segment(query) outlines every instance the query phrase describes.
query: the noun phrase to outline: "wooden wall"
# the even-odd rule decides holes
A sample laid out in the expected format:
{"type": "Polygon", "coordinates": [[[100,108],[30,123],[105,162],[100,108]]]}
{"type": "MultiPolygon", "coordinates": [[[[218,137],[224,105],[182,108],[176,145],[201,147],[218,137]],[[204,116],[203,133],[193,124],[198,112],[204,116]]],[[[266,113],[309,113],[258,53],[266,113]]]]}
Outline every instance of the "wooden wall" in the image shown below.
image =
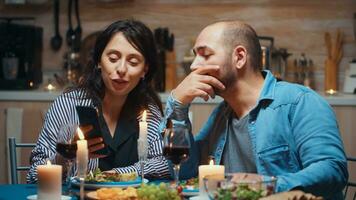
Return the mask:
{"type": "MultiPolygon", "coordinates": [[[[326,58],[326,49],[324,43],[324,31],[330,31],[335,38],[335,33],[338,28],[345,32],[344,56],[339,67],[340,86],[342,86],[345,69],[352,58],[356,58],[356,44],[353,32],[353,13],[356,13],[356,1],[352,0],[302,0],[298,1],[286,0],[242,0],[238,1],[228,0],[80,0],[80,9],[84,36],[101,29],[117,19],[128,18],[132,17],[143,21],[152,29],[162,26],[169,28],[176,36],[176,49],[178,62],[182,61],[183,56],[190,47],[191,40],[195,38],[201,29],[206,25],[215,21],[227,19],[239,19],[251,24],[257,31],[258,35],[266,35],[275,37],[275,46],[287,48],[294,55],[289,58],[289,67],[292,67],[293,60],[303,52],[314,61],[314,73],[316,81],[316,89],[323,90],[324,62],[326,58]]],[[[66,51],[66,45],[58,52],[53,52],[48,45],[53,33],[52,0],[41,0],[42,3],[17,6],[4,5],[4,0],[0,1],[0,16],[32,16],[36,17],[35,24],[44,27],[44,39],[43,66],[44,70],[56,70],[61,69],[63,56],[66,51]]],[[[67,30],[67,0],[61,0],[60,17],[60,30],[63,38],[67,30]]]]}

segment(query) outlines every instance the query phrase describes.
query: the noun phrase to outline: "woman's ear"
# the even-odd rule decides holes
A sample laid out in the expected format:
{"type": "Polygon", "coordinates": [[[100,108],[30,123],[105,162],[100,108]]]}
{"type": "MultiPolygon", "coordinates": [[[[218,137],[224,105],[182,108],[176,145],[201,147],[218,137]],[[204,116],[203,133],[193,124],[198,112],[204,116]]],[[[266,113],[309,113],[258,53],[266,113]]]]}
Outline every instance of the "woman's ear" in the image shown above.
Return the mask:
{"type": "Polygon", "coordinates": [[[247,59],[247,51],[245,47],[240,45],[239,45],[235,47],[233,51],[233,62],[235,67],[237,67],[237,69],[241,69],[242,68],[246,65],[247,59]]]}
{"type": "Polygon", "coordinates": [[[147,75],[148,69],[148,65],[145,65],[144,70],[144,72],[141,78],[145,78],[146,73],[147,75]]]}

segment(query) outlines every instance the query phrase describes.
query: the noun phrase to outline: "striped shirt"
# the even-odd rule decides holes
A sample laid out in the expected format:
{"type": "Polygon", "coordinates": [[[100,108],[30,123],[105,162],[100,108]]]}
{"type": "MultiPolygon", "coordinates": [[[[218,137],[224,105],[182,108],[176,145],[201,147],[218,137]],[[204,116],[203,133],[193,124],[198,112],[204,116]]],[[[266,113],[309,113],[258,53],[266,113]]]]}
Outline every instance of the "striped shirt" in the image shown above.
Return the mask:
{"type": "MultiPolygon", "coordinates": [[[[36,146],[32,151],[31,156],[31,166],[27,176],[27,183],[33,183],[37,182],[37,166],[40,165],[46,164],[47,160],[55,161],[56,153],[56,145],[57,141],[60,137],[71,138],[71,136],[59,134],[60,126],[68,124],[79,124],[79,120],[76,111],[76,106],[85,106],[94,107],[92,100],[81,98],[83,96],[84,92],[80,90],[76,90],[64,93],[57,98],[55,100],[47,112],[45,117],[44,124],[40,133],[36,146]]],[[[169,177],[169,170],[167,160],[162,155],[163,142],[161,134],[159,132],[159,125],[162,118],[159,108],[155,105],[149,103],[148,107],[147,118],[148,129],[147,127],[148,153],[148,158],[145,164],[144,169],[145,176],[146,175],[153,178],[165,178],[169,177]]],[[[138,162],[130,166],[117,168],[112,169],[119,173],[126,173],[133,172],[140,173],[140,166],[138,162]]],[[[92,171],[99,167],[99,158],[89,159],[88,166],[88,170],[92,171]]],[[[75,163],[74,163],[72,176],[76,174],[77,169],[75,163]]],[[[139,115],[136,120],[141,120],[142,115],[139,115]]]]}

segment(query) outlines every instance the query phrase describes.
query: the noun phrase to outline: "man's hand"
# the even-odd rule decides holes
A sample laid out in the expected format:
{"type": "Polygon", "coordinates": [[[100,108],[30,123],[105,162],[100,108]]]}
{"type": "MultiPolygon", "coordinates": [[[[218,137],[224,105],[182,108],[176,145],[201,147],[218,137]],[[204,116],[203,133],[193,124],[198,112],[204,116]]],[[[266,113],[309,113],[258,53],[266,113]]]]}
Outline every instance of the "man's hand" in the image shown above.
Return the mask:
{"type": "Polygon", "coordinates": [[[230,180],[233,182],[250,181],[258,181],[256,182],[262,181],[262,176],[257,174],[249,173],[234,173],[233,178],[230,180]]]}
{"type": "Polygon", "coordinates": [[[313,195],[309,193],[304,193],[303,191],[295,190],[293,191],[291,191],[279,193],[269,196],[261,198],[259,199],[262,200],[299,200],[323,200],[323,198],[322,197],[318,197],[313,195]]]}
{"type": "Polygon", "coordinates": [[[219,90],[224,90],[225,86],[216,78],[212,75],[218,75],[220,67],[215,65],[206,65],[198,68],[190,73],[172,92],[174,98],[185,105],[190,103],[197,97],[202,97],[206,102],[209,98],[209,96],[214,99],[215,95],[214,87],[219,90]]]}

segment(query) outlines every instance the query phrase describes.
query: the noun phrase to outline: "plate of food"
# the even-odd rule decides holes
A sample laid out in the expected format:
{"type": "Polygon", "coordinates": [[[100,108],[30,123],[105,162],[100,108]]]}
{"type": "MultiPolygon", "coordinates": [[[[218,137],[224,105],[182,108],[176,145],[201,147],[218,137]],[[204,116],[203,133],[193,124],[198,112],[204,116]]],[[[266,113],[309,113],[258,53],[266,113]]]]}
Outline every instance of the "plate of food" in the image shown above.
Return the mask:
{"type": "MultiPolygon", "coordinates": [[[[132,187],[136,187],[140,186],[142,182],[140,176],[139,178],[135,172],[131,173],[122,174],[114,173],[104,173],[99,170],[101,169],[97,169],[93,172],[91,172],[85,177],[84,186],[87,189],[96,189],[106,187],[117,187],[121,188],[132,187]]],[[[79,187],[80,183],[80,182],[78,177],[73,177],[71,180],[71,185],[79,187]]],[[[149,181],[146,179],[144,179],[144,183],[146,183],[149,181]]]]}
{"type": "Polygon", "coordinates": [[[191,178],[191,179],[180,181],[179,186],[181,187],[183,196],[189,196],[187,197],[199,195],[199,179],[197,178],[191,178]]]}
{"type": "Polygon", "coordinates": [[[145,184],[137,188],[129,187],[125,189],[123,188],[102,188],[87,193],[87,198],[94,200],[111,200],[115,199],[120,200],[132,200],[145,199],[143,200],[152,199],[158,200],[161,199],[168,199],[170,200],[181,199],[181,197],[177,190],[172,188],[168,184],[162,183],[158,184],[160,185],[154,184],[145,184]]]}
{"type": "Polygon", "coordinates": [[[268,196],[272,195],[275,191],[275,187],[277,178],[272,176],[265,176],[256,174],[242,173],[229,173],[224,175],[224,178],[220,175],[208,175],[203,178],[203,183],[209,197],[212,199],[220,200],[225,199],[233,199],[256,200],[268,196]]]}
{"type": "Polygon", "coordinates": [[[87,198],[91,200],[102,200],[123,199],[134,200],[138,199],[137,190],[136,188],[130,187],[125,188],[127,189],[121,188],[102,188],[98,189],[95,191],[91,191],[86,194],[87,198]]]}

